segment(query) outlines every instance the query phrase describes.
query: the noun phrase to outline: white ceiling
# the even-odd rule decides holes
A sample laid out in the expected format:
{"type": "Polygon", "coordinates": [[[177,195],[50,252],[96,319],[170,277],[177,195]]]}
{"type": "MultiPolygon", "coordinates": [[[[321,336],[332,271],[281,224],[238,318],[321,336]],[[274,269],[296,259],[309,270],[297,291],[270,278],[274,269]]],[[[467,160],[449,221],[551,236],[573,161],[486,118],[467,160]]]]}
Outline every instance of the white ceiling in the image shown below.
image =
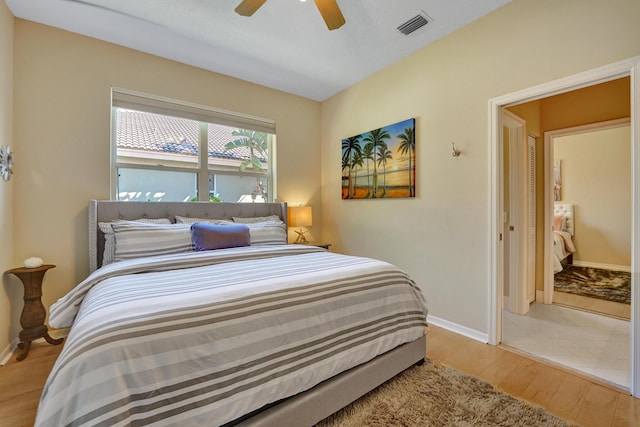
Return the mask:
{"type": "Polygon", "coordinates": [[[269,0],[251,17],[238,16],[234,10],[241,0],[5,0],[15,17],[56,27],[245,80],[315,100],[322,101],[442,37],[493,11],[511,0],[337,0],[347,23],[337,30],[328,30],[313,1],[287,0],[269,0]],[[396,27],[418,14],[424,14],[431,22],[409,35],[402,34],[396,27]]]}

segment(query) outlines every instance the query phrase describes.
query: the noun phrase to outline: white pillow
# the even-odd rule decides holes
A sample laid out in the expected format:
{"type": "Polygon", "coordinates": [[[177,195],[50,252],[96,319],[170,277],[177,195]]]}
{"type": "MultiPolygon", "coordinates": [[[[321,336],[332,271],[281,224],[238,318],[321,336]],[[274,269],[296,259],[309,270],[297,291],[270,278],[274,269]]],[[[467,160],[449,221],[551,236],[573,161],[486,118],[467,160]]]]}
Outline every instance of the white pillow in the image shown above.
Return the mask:
{"type": "Polygon", "coordinates": [[[111,223],[115,233],[115,261],[121,260],[167,254],[184,253],[193,251],[191,228],[191,224],[155,224],[136,222],[123,222],[118,221],[111,223]]]}
{"type": "MultiPolygon", "coordinates": [[[[99,222],[98,225],[100,229],[104,234],[105,242],[102,262],[102,266],[112,263],[115,259],[115,235],[111,222],[99,222]]],[[[171,224],[171,221],[167,218],[150,219],[146,218],[140,218],[142,219],[133,220],[133,222],[138,222],[158,224],[171,224]]]]}

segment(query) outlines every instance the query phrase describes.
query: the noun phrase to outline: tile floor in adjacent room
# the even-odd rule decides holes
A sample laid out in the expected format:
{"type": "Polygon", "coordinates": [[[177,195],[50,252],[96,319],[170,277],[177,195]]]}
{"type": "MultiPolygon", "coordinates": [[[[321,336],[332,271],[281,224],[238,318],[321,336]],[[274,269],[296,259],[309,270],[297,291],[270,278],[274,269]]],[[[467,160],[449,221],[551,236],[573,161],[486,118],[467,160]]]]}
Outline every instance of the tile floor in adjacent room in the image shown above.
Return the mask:
{"type": "Polygon", "coordinates": [[[532,303],[528,315],[519,315],[503,310],[503,338],[502,343],[521,351],[549,361],[598,378],[614,385],[629,389],[630,383],[630,322],[560,306],[537,303],[532,303]]]}

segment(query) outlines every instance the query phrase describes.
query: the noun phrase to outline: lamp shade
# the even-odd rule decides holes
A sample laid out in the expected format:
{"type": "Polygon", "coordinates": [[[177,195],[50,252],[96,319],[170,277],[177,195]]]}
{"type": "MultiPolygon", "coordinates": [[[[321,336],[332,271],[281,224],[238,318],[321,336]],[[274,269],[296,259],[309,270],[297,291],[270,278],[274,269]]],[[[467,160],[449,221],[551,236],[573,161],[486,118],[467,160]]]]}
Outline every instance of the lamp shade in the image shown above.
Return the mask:
{"type": "Polygon", "coordinates": [[[288,214],[288,225],[292,227],[307,227],[312,226],[312,211],[311,207],[306,206],[304,207],[290,207],[288,214]]]}

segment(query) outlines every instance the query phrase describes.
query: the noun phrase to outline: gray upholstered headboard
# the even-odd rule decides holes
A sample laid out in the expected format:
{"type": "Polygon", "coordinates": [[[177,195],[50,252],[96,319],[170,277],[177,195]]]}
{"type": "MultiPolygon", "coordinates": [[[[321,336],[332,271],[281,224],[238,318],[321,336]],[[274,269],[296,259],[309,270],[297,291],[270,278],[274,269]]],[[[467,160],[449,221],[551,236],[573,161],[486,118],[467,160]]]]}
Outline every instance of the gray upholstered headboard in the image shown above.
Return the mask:
{"type": "Polygon", "coordinates": [[[287,224],[287,203],[222,203],[200,202],[145,202],[101,200],[90,200],[88,208],[89,222],[89,264],[90,272],[94,271],[101,265],[104,248],[104,236],[98,226],[98,222],[106,222],[116,220],[133,220],[143,218],[167,218],[174,223],[176,215],[188,217],[223,219],[231,220],[232,217],[255,217],[277,215],[287,224]]]}

